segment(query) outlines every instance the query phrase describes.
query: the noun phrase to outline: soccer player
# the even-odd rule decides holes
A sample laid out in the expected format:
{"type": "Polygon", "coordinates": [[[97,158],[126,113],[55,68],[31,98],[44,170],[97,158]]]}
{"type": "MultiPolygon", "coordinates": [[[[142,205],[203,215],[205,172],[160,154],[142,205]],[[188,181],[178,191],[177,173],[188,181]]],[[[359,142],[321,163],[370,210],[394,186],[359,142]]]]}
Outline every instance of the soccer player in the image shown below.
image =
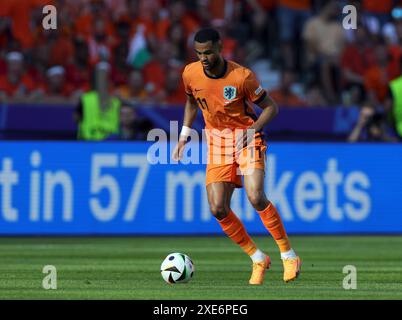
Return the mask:
{"type": "Polygon", "coordinates": [[[208,160],[206,172],[206,186],[210,209],[227,236],[240,246],[243,251],[251,257],[253,264],[252,273],[249,283],[253,285],[259,285],[263,283],[265,272],[270,266],[270,257],[260,250],[249,236],[243,224],[230,207],[230,202],[234,189],[242,186],[241,175],[244,179],[244,183],[249,201],[257,211],[264,225],[275,239],[280,251],[284,269],[283,281],[287,282],[295,279],[301,271],[301,261],[292,248],[279,213],[274,206],[267,198],[264,191],[265,161],[266,144],[261,130],[278,114],[278,107],[261,86],[252,71],[234,62],[225,60],[221,54],[222,46],[219,34],[215,29],[206,28],[198,31],[194,38],[194,47],[199,61],[187,65],[182,74],[187,100],[185,105],[183,125],[178,143],[173,153],[173,159],[177,161],[181,159],[193,123],[200,107],[206,124],[205,130],[208,144],[208,160]],[[258,119],[250,102],[256,104],[263,110],[258,119]]]}

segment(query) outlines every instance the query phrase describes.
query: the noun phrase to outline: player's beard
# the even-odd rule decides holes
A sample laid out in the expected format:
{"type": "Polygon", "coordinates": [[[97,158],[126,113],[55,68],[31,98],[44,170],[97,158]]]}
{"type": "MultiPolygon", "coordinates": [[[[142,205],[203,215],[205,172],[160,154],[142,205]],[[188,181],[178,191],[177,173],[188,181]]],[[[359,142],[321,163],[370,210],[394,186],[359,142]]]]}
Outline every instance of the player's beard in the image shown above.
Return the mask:
{"type": "Polygon", "coordinates": [[[204,63],[202,64],[205,71],[206,70],[210,71],[212,68],[213,70],[213,68],[215,64],[211,64],[208,62],[206,66],[204,63]]]}
{"type": "Polygon", "coordinates": [[[204,70],[211,71],[213,70],[219,65],[220,59],[216,59],[215,61],[211,62],[208,61],[208,67],[206,67],[203,63],[203,66],[204,70]]]}

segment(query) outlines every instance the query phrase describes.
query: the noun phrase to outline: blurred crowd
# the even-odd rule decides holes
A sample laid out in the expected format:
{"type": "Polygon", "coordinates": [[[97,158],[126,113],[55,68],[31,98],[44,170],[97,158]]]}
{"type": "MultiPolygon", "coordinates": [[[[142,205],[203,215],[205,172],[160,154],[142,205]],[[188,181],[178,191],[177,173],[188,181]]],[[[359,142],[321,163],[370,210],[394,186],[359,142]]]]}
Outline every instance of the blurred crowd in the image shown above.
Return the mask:
{"type": "Polygon", "coordinates": [[[400,75],[400,66],[402,38],[402,18],[396,9],[402,1],[388,0],[336,1],[288,0],[113,0],[2,0],[0,15],[0,90],[3,98],[35,101],[64,102],[76,101],[81,93],[91,87],[91,70],[98,61],[107,61],[112,65],[111,76],[112,90],[121,97],[147,102],[182,104],[184,98],[181,80],[181,72],[185,64],[196,59],[192,46],[192,35],[200,26],[215,26],[223,36],[223,56],[251,67],[261,60],[270,61],[271,71],[278,74],[280,80],[273,84],[272,94],[281,104],[293,106],[347,104],[360,103],[367,99],[377,103],[383,102],[388,81],[400,75]],[[353,4],[357,10],[357,30],[347,30],[342,27],[342,7],[347,4],[353,4]],[[52,3],[57,9],[57,30],[44,30],[42,7],[52,3]]]}
{"type": "Polygon", "coordinates": [[[353,105],[382,109],[387,103],[389,82],[401,75],[402,45],[402,0],[325,1],[321,0],[1,0],[0,13],[0,101],[38,103],[77,104],[82,94],[94,87],[94,67],[101,62],[107,62],[110,66],[108,90],[122,100],[145,104],[182,105],[185,100],[181,72],[186,64],[196,59],[192,44],[193,34],[202,26],[212,26],[220,31],[223,41],[223,56],[253,69],[279,105],[293,107],[353,105]],[[42,25],[43,6],[53,4],[57,9],[57,30],[45,30],[42,25]],[[341,12],[344,5],[353,5],[356,9],[356,29],[347,29],[342,25],[347,14],[341,12]]]}

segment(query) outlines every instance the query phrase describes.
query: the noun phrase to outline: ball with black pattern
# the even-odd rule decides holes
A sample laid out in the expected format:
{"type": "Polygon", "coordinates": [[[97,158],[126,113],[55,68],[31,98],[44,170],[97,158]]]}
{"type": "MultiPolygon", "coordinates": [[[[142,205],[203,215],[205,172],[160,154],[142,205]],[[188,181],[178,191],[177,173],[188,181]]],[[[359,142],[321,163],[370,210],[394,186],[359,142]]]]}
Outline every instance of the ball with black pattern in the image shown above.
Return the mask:
{"type": "Polygon", "coordinates": [[[161,269],[160,269],[162,277],[166,282],[170,284],[185,283],[192,279],[194,275],[194,266],[193,262],[189,256],[183,253],[176,252],[168,255],[164,260],[161,265],[161,269]]]}

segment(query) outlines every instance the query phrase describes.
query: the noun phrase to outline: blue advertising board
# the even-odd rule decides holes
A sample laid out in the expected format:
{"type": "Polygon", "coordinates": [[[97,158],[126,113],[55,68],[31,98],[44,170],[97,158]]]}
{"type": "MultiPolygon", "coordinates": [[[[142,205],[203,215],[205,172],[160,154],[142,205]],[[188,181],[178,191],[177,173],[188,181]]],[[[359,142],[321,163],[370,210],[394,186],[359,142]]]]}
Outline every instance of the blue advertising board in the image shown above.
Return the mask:
{"type": "MultiPolygon", "coordinates": [[[[153,153],[155,145],[149,142],[123,143],[119,142],[97,143],[63,142],[0,142],[0,235],[66,235],[123,234],[141,235],[152,234],[222,234],[219,225],[210,214],[205,188],[205,164],[178,164],[170,161],[170,148],[153,153]],[[161,162],[155,164],[156,156],[161,162]]],[[[288,232],[305,234],[346,233],[402,233],[402,146],[397,144],[361,144],[271,143],[267,152],[266,189],[269,199],[274,203],[281,214],[288,232]]],[[[250,234],[261,234],[266,232],[257,213],[248,202],[244,189],[236,189],[232,201],[232,209],[240,217],[250,234]]]]}

